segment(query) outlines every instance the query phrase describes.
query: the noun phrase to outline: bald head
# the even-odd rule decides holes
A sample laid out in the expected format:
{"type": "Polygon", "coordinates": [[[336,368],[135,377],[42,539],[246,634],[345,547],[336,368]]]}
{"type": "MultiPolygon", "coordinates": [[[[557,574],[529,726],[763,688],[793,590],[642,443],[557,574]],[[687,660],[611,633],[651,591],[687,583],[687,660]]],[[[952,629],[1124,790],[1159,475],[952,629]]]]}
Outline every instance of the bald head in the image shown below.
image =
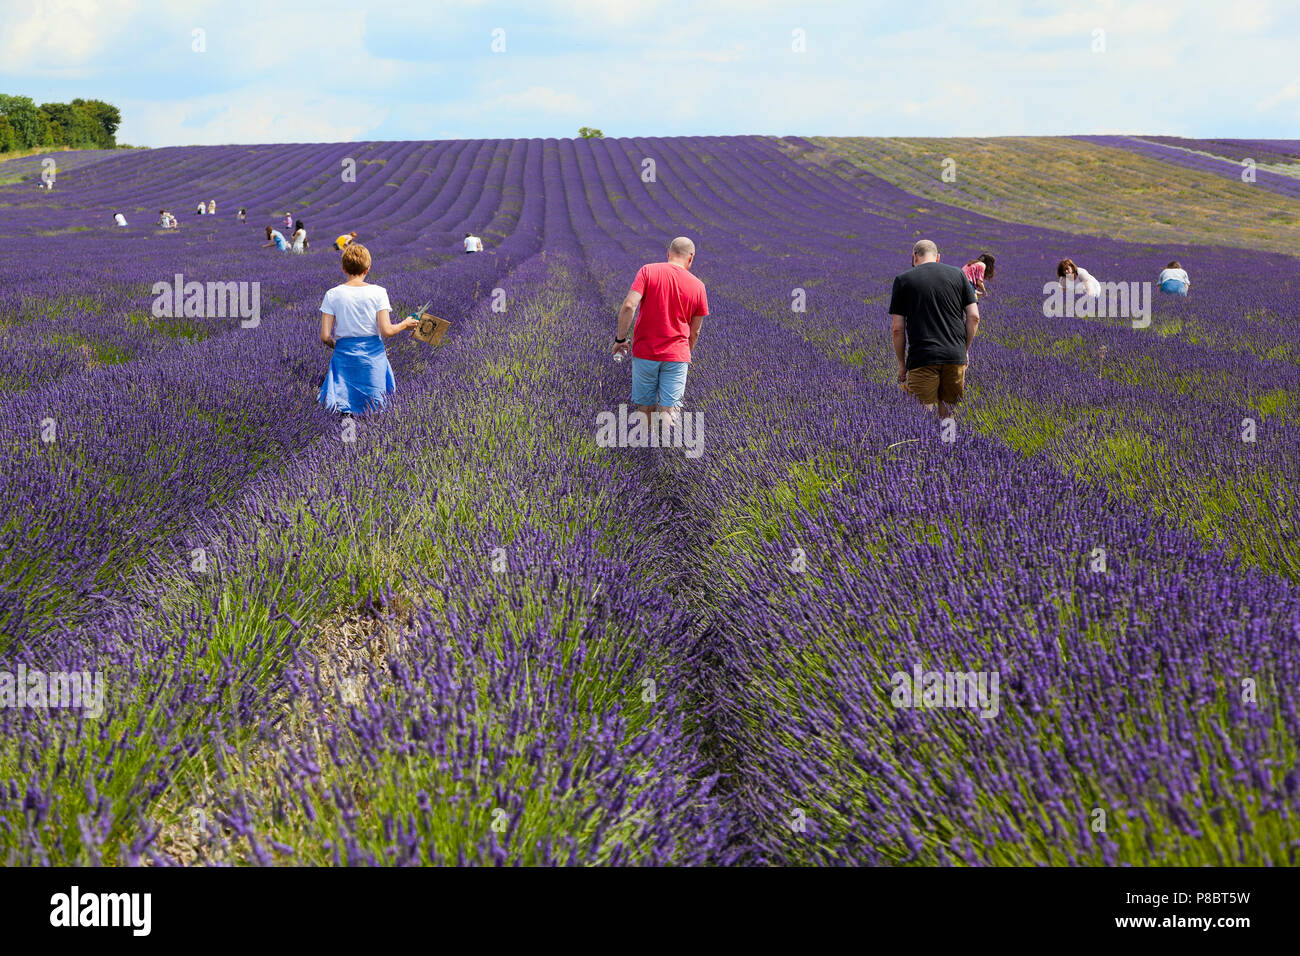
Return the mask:
{"type": "Polygon", "coordinates": [[[937,246],[933,241],[925,239],[920,239],[914,245],[912,254],[914,265],[930,261],[936,261],[940,258],[937,246]]]}
{"type": "Polygon", "coordinates": [[[691,239],[682,236],[673,239],[668,246],[667,254],[668,260],[687,266],[688,268],[695,254],[695,245],[691,239]]]}

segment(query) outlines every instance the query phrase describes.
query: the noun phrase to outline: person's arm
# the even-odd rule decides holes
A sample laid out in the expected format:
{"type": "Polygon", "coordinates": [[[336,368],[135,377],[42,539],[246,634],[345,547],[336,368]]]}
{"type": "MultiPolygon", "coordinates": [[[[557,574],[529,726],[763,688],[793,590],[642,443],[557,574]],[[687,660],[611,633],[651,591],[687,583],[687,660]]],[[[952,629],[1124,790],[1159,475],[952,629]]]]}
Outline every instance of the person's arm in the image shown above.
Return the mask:
{"type": "Polygon", "coordinates": [[[630,349],[629,332],[642,296],[640,292],[632,290],[627,294],[618,314],[617,332],[616,341],[613,347],[613,353],[627,353],[630,349]]]}
{"type": "Polygon", "coordinates": [[[382,309],[377,312],[377,321],[380,334],[385,339],[390,338],[406,330],[418,327],[419,323],[419,318],[407,317],[395,325],[390,322],[390,310],[382,309]]]}
{"type": "Polygon", "coordinates": [[[693,350],[695,346],[705,315],[697,315],[691,320],[689,337],[688,342],[688,347],[693,350]]]}
{"type": "Polygon", "coordinates": [[[332,314],[321,312],[321,324],[320,335],[322,343],[330,348],[334,348],[335,344],[333,334],[335,317],[332,314]]]}
{"type": "Polygon", "coordinates": [[[903,383],[906,379],[906,338],[905,321],[903,315],[891,314],[891,332],[894,351],[899,364],[898,381],[903,383]]]}
{"type": "Polygon", "coordinates": [[[973,302],[965,307],[966,347],[968,352],[978,333],[979,323],[980,319],[978,305],[973,302]]]}

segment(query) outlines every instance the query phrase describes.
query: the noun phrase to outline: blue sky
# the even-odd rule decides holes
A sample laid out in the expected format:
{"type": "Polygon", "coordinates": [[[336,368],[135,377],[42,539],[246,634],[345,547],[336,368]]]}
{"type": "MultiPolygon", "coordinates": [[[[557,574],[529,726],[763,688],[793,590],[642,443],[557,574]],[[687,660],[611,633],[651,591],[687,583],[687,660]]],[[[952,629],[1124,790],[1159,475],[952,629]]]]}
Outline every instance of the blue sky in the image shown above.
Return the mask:
{"type": "Polygon", "coordinates": [[[137,145],[566,136],[589,124],[612,136],[746,134],[945,136],[1138,132],[1193,136],[1300,138],[1300,22],[1281,0],[1217,2],[770,2],[766,0],[553,0],[412,3],[316,0],[306,3],[197,0],[0,0],[0,90],[45,101],[91,96],[116,103],[125,116],[118,140],[137,145]],[[492,51],[494,30],[503,30],[504,52],[492,51]],[[203,30],[203,52],[195,51],[194,30],[203,30]]]}

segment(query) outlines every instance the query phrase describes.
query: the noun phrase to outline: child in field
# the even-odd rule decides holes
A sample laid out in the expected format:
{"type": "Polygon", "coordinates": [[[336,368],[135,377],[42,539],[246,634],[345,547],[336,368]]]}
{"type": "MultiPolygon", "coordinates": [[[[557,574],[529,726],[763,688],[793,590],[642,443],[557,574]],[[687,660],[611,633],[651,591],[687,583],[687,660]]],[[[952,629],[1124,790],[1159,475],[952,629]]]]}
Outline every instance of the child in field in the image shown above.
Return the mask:
{"type": "Polygon", "coordinates": [[[1100,296],[1101,290],[1099,281],[1084,269],[1076,265],[1072,260],[1067,258],[1060,261],[1057,268],[1058,281],[1067,294],[1077,294],[1077,289],[1081,287],[1086,295],[1090,297],[1100,296]]]}
{"type": "Polygon", "coordinates": [[[355,231],[350,233],[341,235],[336,238],[334,245],[337,250],[343,249],[355,241],[357,234],[355,231]]]}
{"type": "Polygon", "coordinates": [[[287,230],[291,230],[293,227],[293,219],[290,213],[286,212],[284,219],[284,228],[287,230]]]}
{"type": "Polygon", "coordinates": [[[284,252],[289,250],[289,246],[283,234],[279,231],[267,225],[266,230],[266,236],[269,241],[263,244],[263,248],[269,247],[273,245],[280,251],[284,252]]]}
{"type": "Polygon", "coordinates": [[[995,259],[991,254],[982,253],[974,259],[966,263],[962,268],[963,273],[975,289],[978,298],[988,294],[985,282],[994,278],[995,266],[995,259]]]}
{"type": "Polygon", "coordinates": [[[380,408],[396,390],[394,376],[386,354],[385,340],[403,331],[418,327],[419,319],[410,316],[395,325],[390,322],[391,305],[385,288],[365,282],[371,267],[371,256],[364,246],[353,242],[342,251],[342,265],[347,281],[327,291],[320,306],[321,318],[320,336],[322,343],[333,350],[330,366],[317,399],[328,411],[356,415],[380,408]]]}
{"type": "Polygon", "coordinates": [[[1183,296],[1187,296],[1190,285],[1190,278],[1178,261],[1174,260],[1159,274],[1158,283],[1161,293],[1183,296]]]}
{"type": "Polygon", "coordinates": [[[295,230],[292,236],[292,252],[299,254],[304,254],[307,235],[303,222],[299,219],[295,225],[295,230]]]}

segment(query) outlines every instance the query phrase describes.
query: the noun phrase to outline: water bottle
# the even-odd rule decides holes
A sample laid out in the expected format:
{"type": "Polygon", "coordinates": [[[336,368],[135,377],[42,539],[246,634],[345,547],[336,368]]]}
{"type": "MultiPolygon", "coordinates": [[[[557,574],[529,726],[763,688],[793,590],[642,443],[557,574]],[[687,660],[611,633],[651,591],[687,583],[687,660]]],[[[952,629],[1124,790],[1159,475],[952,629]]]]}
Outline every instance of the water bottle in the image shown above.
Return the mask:
{"type": "Polygon", "coordinates": [[[624,354],[621,352],[614,354],[613,359],[615,363],[619,363],[623,362],[624,354]]]}

